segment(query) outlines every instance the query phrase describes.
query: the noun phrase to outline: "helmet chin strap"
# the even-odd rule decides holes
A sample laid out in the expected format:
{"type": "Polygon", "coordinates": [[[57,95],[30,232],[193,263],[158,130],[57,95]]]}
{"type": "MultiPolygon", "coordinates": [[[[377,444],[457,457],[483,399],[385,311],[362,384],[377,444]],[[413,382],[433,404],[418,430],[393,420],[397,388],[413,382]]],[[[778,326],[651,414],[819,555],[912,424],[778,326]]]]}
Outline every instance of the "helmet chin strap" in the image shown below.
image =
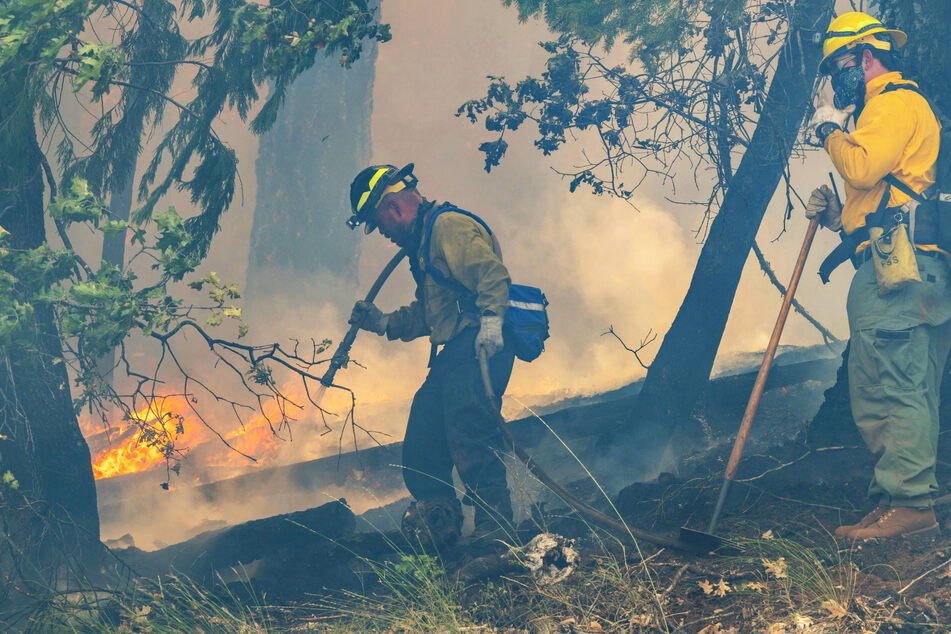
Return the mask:
{"type": "Polygon", "coordinates": [[[433,203],[423,198],[419,205],[417,215],[412,224],[406,245],[405,246],[408,252],[415,253],[420,245],[423,230],[424,218],[426,214],[432,207],[433,203]]]}

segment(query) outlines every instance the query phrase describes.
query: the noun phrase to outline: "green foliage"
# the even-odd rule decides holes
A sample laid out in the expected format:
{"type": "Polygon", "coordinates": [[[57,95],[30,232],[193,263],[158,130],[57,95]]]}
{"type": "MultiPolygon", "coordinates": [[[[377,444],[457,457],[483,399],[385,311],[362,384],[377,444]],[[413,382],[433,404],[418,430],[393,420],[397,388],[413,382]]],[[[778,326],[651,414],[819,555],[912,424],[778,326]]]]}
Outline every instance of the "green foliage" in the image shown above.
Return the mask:
{"type": "MultiPolygon", "coordinates": [[[[117,86],[122,90],[119,108],[108,107],[92,127],[92,153],[77,157],[71,135],[64,135],[57,151],[67,184],[77,175],[86,179],[92,192],[103,198],[135,164],[147,126],[160,120],[170,104],[177,109],[178,118],[159,144],[137,189],[142,205],[135,215],[136,223],[149,221],[159,201],[173,186],[187,191],[201,213],[188,221],[195,238],[189,247],[196,256],[203,256],[235,191],[237,155],[215,133],[211,125],[226,107],[247,119],[261,84],[270,83],[269,97],[252,122],[252,129],[260,134],[273,124],[291,81],[315,64],[318,55],[340,55],[339,62],[347,67],[360,57],[364,40],[390,40],[389,26],[379,24],[366,0],[309,0],[269,5],[239,0],[193,0],[184,4],[180,14],[168,0],[145,0],[133,10],[138,19],[118,30],[117,41],[84,41],[81,36],[93,20],[128,11],[129,5],[108,0],[12,0],[0,8],[0,77],[26,72],[28,86],[59,85],[45,82],[49,72],[68,77],[75,93],[88,89],[93,103],[117,86]],[[181,104],[167,93],[179,68],[199,68],[193,80],[194,98],[181,104]],[[189,43],[182,34],[184,24],[213,14],[212,29],[189,43]],[[168,172],[158,175],[161,166],[169,166],[168,172]]],[[[28,108],[39,108],[46,132],[62,122],[55,112],[56,96],[37,96],[38,90],[26,89],[19,96],[28,108]]]]}
{"type": "Polygon", "coordinates": [[[11,471],[7,470],[3,474],[2,479],[2,483],[6,486],[13,490],[18,490],[20,485],[18,481],[11,471]]]}
{"type": "Polygon", "coordinates": [[[167,211],[158,213],[154,217],[158,230],[158,238],[154,246],[159,253],[158,261],[152,268],[161,268],[172,280],[179,281],[188,273],[194,271],[200,261],[192,246],[195,239],[186,227],[185,223],[174,207],[169,207],[167,211]]]}
{"type": "Polygon", "coordinates": [[[8,71],[14,73],[26,66],[35,64],[42,69],[48,69],[53,65],[64,46],[82,31],[86,22],[92,14],[108,1],[104,0],[17,0],[4,3],[0,12],[0,67],[5,75],[8,71]]]}
{"type": "Polygon", "coordinates": [[[269,385],[273,384],[272,371],[265,363],[255,363],[247,373],[248,378],[254,383],[260,385],[269,385]]]}
{"type": "Polygon", "coordinates": [[[326,605],[329,613],[348,617],[342,631],[444,632],[461,632],[472,626],[461,606],[461,585],[449,578],[441,561],[431,555],[399,552],[395,562],[364,560],[384,591],[369,597],[345,591],[346,600],[332,602],[326,605]]]}
{"type": "Polygon", "coordinates": [[[857,569],[849,559],[843,559],[834,544],[827,548],[808,541],[773,537],[768,539],[740,539],[744,554],[741,561],[760,565],[765,583],[780,590],[790,604],[805,608],[818,609],[824,602],[834,602],[845,609],[849,609],[856,587],[857,569]]]}
{"type": "Polygon", "coordinates": [[[0,227],[0,346],[16,345],[31,345],[38,335],[34,321],[34,302],[50,296],[52,289],[71,276],[75,262],[73,254],[66,250],[55,251],[45,244],[35,249],[16,249],[11,247],[11,234],[0,227]]]}
{"type": "MultiPolygon", "coordinates": [[[[65,125],[57,109],[56,87],[65,77],[76,92],[96,102],[113,89],[121,90],[118,106],[106,108],[92,126],[91,153],[76,156],[71,132],[63,128],[58,153],[65,186],[47,212],[64,230],[76,223],[89,223],[108,238],[132,230],[131,241],[152,256],[161,281],[138,289],[135,275],[104,265],[69,284],[66,280],[81,267],[72,253],[44,248],[17,252],[3,246],[0,280],[0,343],[28,334],[34,302],[56,302],[63,336],[78,338],[82,354],[102,354],[120,342],[134,327],[150,333],[176,326],[186,313],[183,303],[166,294],[164,286],[194,272],[207,250],[222,213],[231,204],[237,176],[237,155],[216,134],[211,124],[228,106],[244,118],[248,117],[261,84],[271,83],[270,96],[252,124],[258,133],[272,125],[287,86],[322,54],[341,54],[340,63],[348,65],[360,57],[364,40],[388,41],[389,27],[378,24],[366,0],[316,0],[268,5],[240,0],[188,0],[179,9],[169,0],[144,0],[134,5],[105,0],[13,0],[0,7],[0,76],[23,78],[10,109],[37,113],[46,135],[65,125]],[[134,167],[146,131],[162,119],[169,104],[177,109],[177,117],[163,137],[137,188],[142,205],[131,224],[109,217],[109,208],[101,201],[134,167]],[[184,219],[174,208],[155,213],[156,206],[172,186],[187,191],[199,214],[184,219]],[[178,70],[195,69],[193,98],[185,105],[168,94],[178,70]],[[121,12],[127,14],[122,29],[88,29],[94,20],[104,20],[121,12]],[[201,18],[212,27],[192,41],[185,39],[183,26],[201,18]],[[114,40],[87,41],[101,32],[116,34],[114,40]],[[154,241],[148,236],[144,224],[154,219],[154,241]]],[[[239,337],[247,332],[240,310],[228,301],[240,297],[235,285],[215,286],[209,295],[214,303],[208,325],[218,325],[226,319],[239,322],[239,337]]]]}
{"type": "MultiPolygon", "coordinates": [[[[487,172],[500,163],[508,147],[504,136],[530,122],[537,127],[536,148],[547,156],[558,150],[570,139],[591,139],[596,148],[587,152],[591,162],[566,174],[571,192],[584,183],[596,194],[609,193],[626,199],[649,172],[665,176],[675,171],[674,162],[686,159],[694,171],[711,164],[721,176],[729,172],[732,149],[747,142],[763,104],[774,55],[794,10],[790,2],[745,3],[738,0],[713,0],[691,3],[651,0],[632,2],[589,0],[503,0],[518,6],[520,18],[539,17],[560,37],[540,45],[549,55],[544,72],[513,83],[502,77],[492,77],[484,98],[466,101],[456,112],[474,123],[481,121],[497,138],[480,144],[487,172]],[[630,67],[607,64],[606,51],[621,41],[628,47],[630,67]],[[631,166],[638,168],[626,183],[622,178],[631,166]]],[[[711,199],[715,198],[721,185],[715,185],[711,199]]]]}
{"type": "MultiPolygon", "coordinates": [[[[205,325],[218,326],[226,319],[237,322],[239,339],[249,331],[240,310],[230,302],[241,297],[237,284],[223,282],[214,272],[189,284],[200,291],[207,284],[212,306],[196,307],[168,293],[167,285],[194,272],[200,261],[189,249],[194,240],[177,211],[171,207],[155,216],[157,231],[148,243],[145,232],[139,232],[134,239],[140,246],[139,254],[148,253],[154,260],[153,268],[159,275],[157,283],[138,286],[136,274],[130,270],[123,271],[106,262],[84,279],[72,279],[78,259],[68,250],[52,251],[47,244],[32,250],[16,250],[9,247],[10,235],[0,227],[0,345],[31,345],[37,335],[32,317],[37,303],[54,305],[62,337],[76,342],[75,350],[82,356],[95,359],[109,352],[135,331],[148,335],[175,330],[199,312],[211,313],[205,325]]],[[[65,224],[86,223],[108,236],[128,230],[125,222],[101,221],[108,208],[92,194],[83,179],[75,179],[68,190],[52,201],[50,215],[65,224]]],[[[103,384],[93,363],[79,363],[77,381],[80,391],[74,400],[78,409],[102,394],[103,384]]]]}
{"type": "Polygon", "coordinates": [[[542,18],[553,31],[578,37],[587,45],[602,45],[609,51],[619,39],[630,46],[631,61],[636,60],[654,68],[664,57],[682,50],[691,45],[691,40],[701,31],[703,18],[714,15],[727,21],[738,20],[743,14],[747,4],[741,0],[706,0],[686,3],[679,0],[546,0],[502,0],[506,6],[517,5],[520,20],[536,17],[542,18]]]}
{"type": "Polygon", "coordinates": [[[100,45],[86,44],[79,49],[78,54],[80,58],[78,71],[73,83],[73,92],[79,92],[88,82],[93,81],[92,96],[94,101],[100,99],[104,93],[108,93],[113,80],[119,73],[125,60],[120,50],[114,45],[110,43],[100,45]]]}
{"type": "MultiPolygon", "coordinates": [[[[69,189],[63,194],[59,196],[50,204],[49,211],[50,216],[55,220],[61,221],[65,226],[78,222],[90,222],[97,227],[101,219],[109,213],[109,208],[90,191],[87,181],[76,177],[70,184],[69,189]]],[[[118,228],[110,225],[110,232],[124,229],[125,227],[118,228]]]]}
{"type": "Polygon", "coordinates": [[[209,587],[187,578],[171,574],[166,580],[138,580],[133,585],[121,584],[119,590],[111,593],[97,592],[91,589],[72,593],[55,595],[31,616],[30,620],[36,631],[59,632],[73,632],[79,634],[100,634],[104,632],[137,632],[153,634],[174,634],[198,632],[219,632],[261,634],[277,631],[266,609],[245,576],[243,580],[243,597],[239,597],[221,580],[209,587]]]}

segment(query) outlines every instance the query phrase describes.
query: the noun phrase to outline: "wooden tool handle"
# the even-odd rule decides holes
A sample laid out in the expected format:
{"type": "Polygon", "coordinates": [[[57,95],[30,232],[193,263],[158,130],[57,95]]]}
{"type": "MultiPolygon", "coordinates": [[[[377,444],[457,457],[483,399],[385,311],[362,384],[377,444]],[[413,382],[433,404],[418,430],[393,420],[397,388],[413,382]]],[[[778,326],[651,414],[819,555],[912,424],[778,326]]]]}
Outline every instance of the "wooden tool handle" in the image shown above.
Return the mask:
{"type": "Polygon", "coordinates": [[[818,214],[809,223],[804,240],[775,325],[769,342],[750,397],[726,468],[725,477],[730,480],[734,479],[749,433],[775,354],[808,254],[819,224],[818,214]]]}

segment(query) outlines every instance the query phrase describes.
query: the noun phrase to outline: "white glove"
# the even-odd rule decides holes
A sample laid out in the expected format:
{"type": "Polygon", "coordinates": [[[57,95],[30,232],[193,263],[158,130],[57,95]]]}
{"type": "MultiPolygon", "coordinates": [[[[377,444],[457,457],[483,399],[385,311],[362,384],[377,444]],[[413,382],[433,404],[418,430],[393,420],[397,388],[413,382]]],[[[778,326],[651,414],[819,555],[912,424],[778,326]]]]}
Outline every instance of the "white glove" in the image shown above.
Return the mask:
{"type": "Polygon", "coordinates": [[[385,314],[377,307],[373,303],[360,300],[355,303],[350,317],[348,323],[353,324],[357,324],[361,329],[376,333],[381,336],[385,334],[389,318],[389,314],[385,314]]]}
{"type": "Polygon", "coordinates": [[[841,207],[834,193],[828,185],[823,185],[814,190],[807,202],[805,214],[808,219],[811,219],[818,215],[820,219],[820,224],[834,231],[838,231],[842,228],[841,219],[841,207]]]}
{"type": "Polygon", "coordinates": [[[504,346],[504,341],[502,331],[502,318],[495,315],[483,315],[480,321],[480,329],[474,341],[477,358],[484,349],[489,358],[500,352],[504,346]]]}
{"type": "Polygon", "coordinates": [[[825,103],[819,105],[807,126],[810,143],[818,147],[822,147],[827,136],[835,130],[844,130],[849,117],[855,110],[855,105],[850,105],[841,111],[831,104],[825,103]]]}

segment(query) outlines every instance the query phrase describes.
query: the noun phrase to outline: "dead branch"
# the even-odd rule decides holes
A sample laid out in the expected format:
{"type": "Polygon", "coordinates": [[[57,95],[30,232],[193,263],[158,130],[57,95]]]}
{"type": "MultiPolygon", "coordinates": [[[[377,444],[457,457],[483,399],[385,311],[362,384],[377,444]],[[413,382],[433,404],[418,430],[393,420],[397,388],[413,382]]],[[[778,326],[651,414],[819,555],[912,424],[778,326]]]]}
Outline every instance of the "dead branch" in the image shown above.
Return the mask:
{"type": "MultiPolygon", "coordinates": [[[[804,308],[798,300],[794,298],[791,303],[794,309],[819,331],[826,343],[841,341],[836,337],[804,308]]],[[[757,243],[754,241],[752,245],[752,250],[756,257],[762,270],[773,285],[785,296],[787,291],[785,286],[779,281],[768,262],[765,258],[757,243]]]]}
{"type": "Polygon", "coordinates": [[[638,353],[655,340],[656,340],[657,334],[649,330],[647,334],[643,337],[638,347],[635,349],[630,348],[616,333],[612,325],[609,326],[609,330],[601,334],[601,336],[610,334],[616,338],[619,343],[623,346],[625,350],[632,353],[637,361],[643,369],[648,369],[648,366],[643,363],[638,353]]]}
{"type": "Polygon", "coordinates": [[[914,585],[919,581],[929,575],[937,571],[951,563],[951,559],[949,559],[935,567],[923,573],[911,581],[897,592],[899,595],[903,593],[914,585]]]}

